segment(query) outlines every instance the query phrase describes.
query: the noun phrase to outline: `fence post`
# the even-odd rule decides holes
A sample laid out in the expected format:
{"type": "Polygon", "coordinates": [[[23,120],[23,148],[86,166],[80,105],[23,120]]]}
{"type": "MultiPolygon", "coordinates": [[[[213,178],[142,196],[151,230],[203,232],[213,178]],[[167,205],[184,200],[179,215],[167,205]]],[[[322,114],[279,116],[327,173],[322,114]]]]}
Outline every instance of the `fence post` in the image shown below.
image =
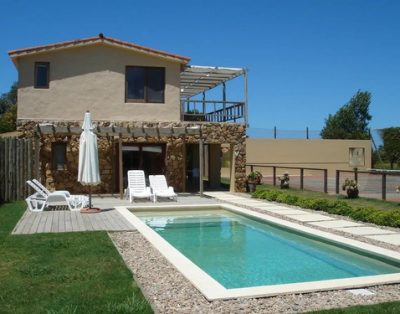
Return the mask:
{"type": "Polygon", "coordinates": [[[382,176],[382,200],[386,200],[386,173],[383,173],[382,176]]]}
{"type": "Polygon", "coordinates": [[[306,139],[309,139],[309,129],[310,128],[306,127],[306,139]]]}
{"type": "Polygon", "coordinates": [[[278,138],[277,137],[277,129],[275,125],[274,127],[274,139],[278,138]]]}
{"type": "Polygon", "coordinates": [[[304,188],[304,168],[300,168],[300,189],[303,190],[304,188]]]}
{"type": "Polygon", "coordinates": [[[336,194],[339,194],[339,190],[340,178],[340,170],[336,170],[336,194]]]}
{"type": "Polygon", "coordinates": [[[328,170],[326,169],[324,169],[324,193],[328,193],[328,170]]]}
{"type": "Polygon", "coordinates": [[[277,167],[273,166],[273,185],[276,186],[276,168],[277,167]]]}
{"type": "Polygon", "coordinates": [[[250,171],[253,172],[254,170],[253,165],[250,165],[250,171]]]}

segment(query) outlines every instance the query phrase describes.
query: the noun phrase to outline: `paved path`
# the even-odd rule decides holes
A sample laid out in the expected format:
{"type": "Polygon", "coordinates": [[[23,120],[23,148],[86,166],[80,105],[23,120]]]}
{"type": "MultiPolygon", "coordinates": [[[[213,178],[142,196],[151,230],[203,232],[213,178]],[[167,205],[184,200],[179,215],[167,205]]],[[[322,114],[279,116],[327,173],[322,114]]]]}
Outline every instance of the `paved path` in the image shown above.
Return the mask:
{"type": "Polygon", "coordinates": [[[276,214],[305,223],[310,226],[316,226],[339,231],[395,245],[400,246],[400,230],[394,231],[376,227],[353,221],[339,219],[326,215],[292,208],[263,200],[259,200],[236,194],[225,192],[207,192],[206,195],[228,203],[244,207],[251,207],[276,214]]]}

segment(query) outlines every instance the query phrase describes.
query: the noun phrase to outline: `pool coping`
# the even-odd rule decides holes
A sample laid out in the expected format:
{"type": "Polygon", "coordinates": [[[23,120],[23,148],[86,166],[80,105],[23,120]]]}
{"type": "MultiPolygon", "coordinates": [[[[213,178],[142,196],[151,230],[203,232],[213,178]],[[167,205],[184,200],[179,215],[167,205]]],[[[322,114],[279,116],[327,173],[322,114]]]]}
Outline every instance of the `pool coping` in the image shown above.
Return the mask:
{"type": "MultiPolygon", "coordinates": [[[[290,294],[334,290],[350,289],[384,284],[400,283],[400,273],[339,279],[276,285],[251,287],[243,288],[227,289],[187,258],[137,217],[126,207],[116,207],[116,208],[148,241],[189,281],[210,301],[215,300],[222,300],[244,297],[250,298],[257,297],[275,296],[283,294],[290,294]]],[[[173,208],[180,210],[199,208],[217,207],[260,219],[291,229],[297,232],[309,234],[314,237],[323,239],[335,243],[346,246],[388,259],[400,262],[400,253],[380,247],[319,230],[271,216],[267,214],[257,212],[234,205],[221,203],[213,204],[185,205],[171,205],[157,206],[156,210],[169,209],[173,208]]],[[[149,209],[149,206],[136,206],[132,209],[144,210],[149,209]]]]}

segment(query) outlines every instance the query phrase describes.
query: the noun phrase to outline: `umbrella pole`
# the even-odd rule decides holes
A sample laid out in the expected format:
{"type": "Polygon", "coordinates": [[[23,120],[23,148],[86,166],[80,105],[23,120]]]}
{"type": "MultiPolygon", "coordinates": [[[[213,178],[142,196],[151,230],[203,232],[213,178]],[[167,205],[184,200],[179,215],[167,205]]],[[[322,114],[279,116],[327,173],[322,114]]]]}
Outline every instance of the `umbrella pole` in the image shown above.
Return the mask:
{"type": "Polygon", "coordinates": [[[91,185],[89,185],[89,209],[93,208],[92,207],[91,196],[91,185]]]}

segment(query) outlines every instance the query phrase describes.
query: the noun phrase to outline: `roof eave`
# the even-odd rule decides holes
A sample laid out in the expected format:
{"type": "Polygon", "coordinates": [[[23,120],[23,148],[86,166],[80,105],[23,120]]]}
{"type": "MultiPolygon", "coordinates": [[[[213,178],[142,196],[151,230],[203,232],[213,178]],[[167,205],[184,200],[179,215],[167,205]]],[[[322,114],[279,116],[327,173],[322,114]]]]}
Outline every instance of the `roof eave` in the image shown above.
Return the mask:
{"type": "Polygon", "coordinates": [[[52,44],[33,47],[14,50],[9,51],[8,54],[13,61],[16,67],[18,66],[17,58],[41,53],[46,52],[76,47],[87,46],[97,44],[107,44],[121,48],[127,49],[168,60],[173,62],[177,62],[185,66],[190,60],[190,58],[165,52],[158,50],[115,39],[110,37],[102,37],[92,37],[78,40],[68,41],[52,44]]]}

